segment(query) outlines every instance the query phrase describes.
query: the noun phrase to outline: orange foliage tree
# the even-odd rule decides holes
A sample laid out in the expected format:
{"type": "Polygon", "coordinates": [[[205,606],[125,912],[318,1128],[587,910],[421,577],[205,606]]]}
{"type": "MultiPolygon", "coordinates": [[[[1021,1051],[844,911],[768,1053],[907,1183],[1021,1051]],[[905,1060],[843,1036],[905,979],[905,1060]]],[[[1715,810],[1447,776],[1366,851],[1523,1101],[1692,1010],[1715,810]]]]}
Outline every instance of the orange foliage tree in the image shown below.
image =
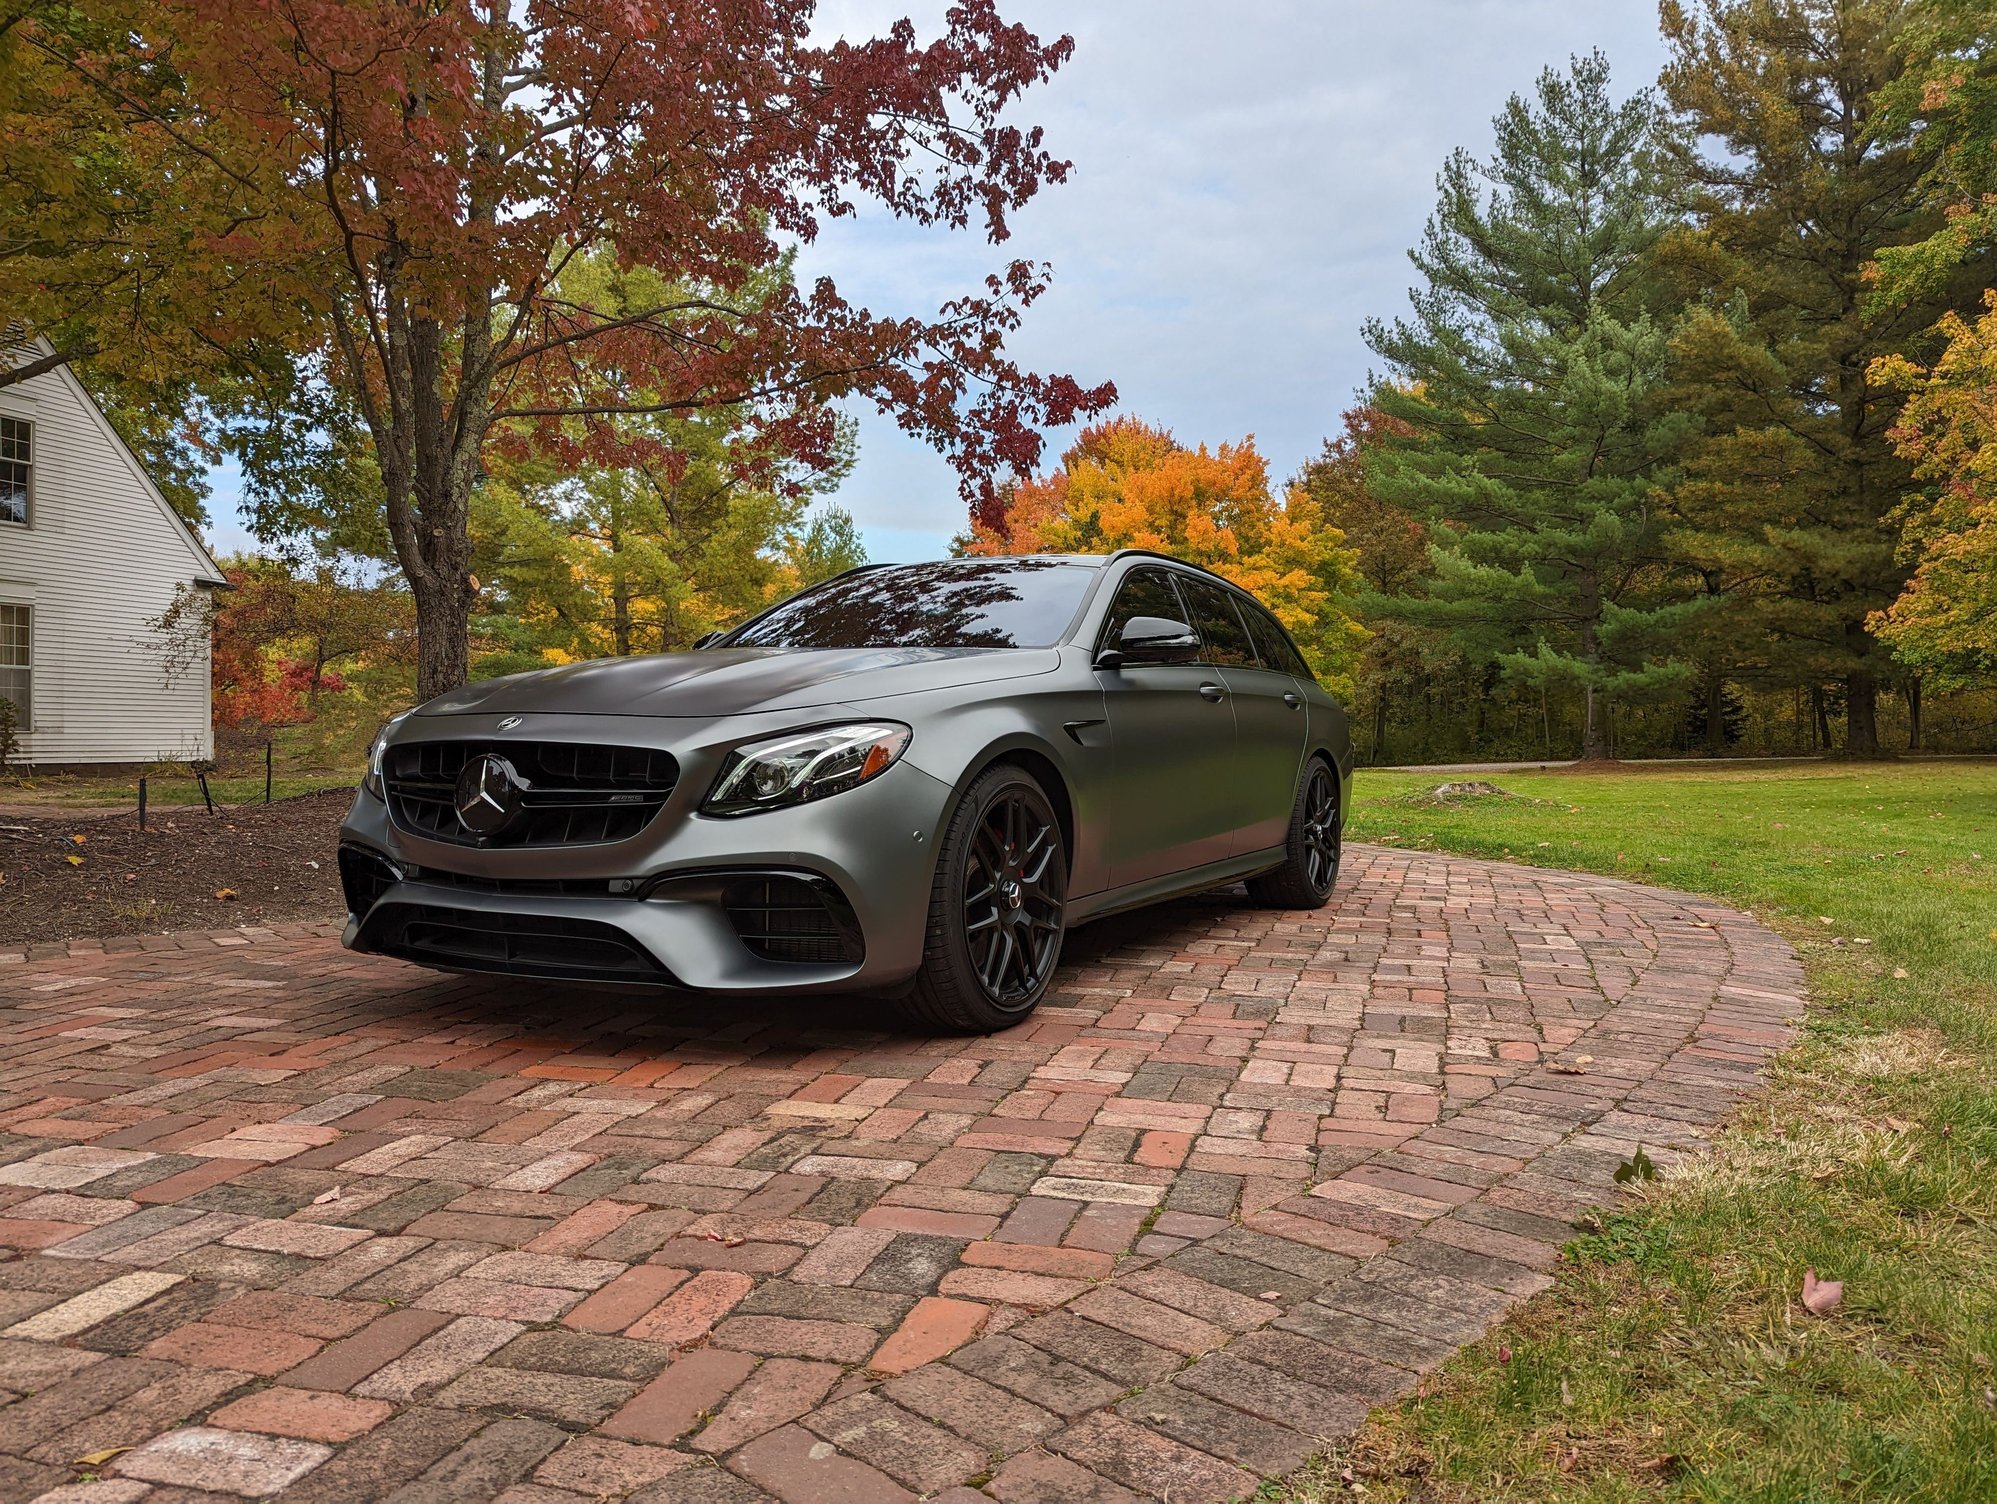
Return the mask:
{"type": "Polygon", "coordinates": [[[1358,585],[1357,556],[1308,490],[1292,485],[1278,497],[1251,435],[1237,444],[1186,448],[1168,431],[1129,416],[1084,428],[1055,471],[1018,482],[994,525],[979,521],[963,547],[971,554],[1098,553],[1123,548],[1151,548],[1208,568],[1252,592],[1274,611],[1327,685],[1349,694],[1355,651],[1366,635],[1344,607],[1358,585]]]}
{"type": "Polygon", "coordinates": [[[1997,668],[1997,290],[1985,293],[1986,312],[1974,323],[1950,313],[1938,325],[1948,344],[1930,369],[1898,357],[1874,363],[1873,376],[1911,392],[1891,435],[1901,457],[1914,463],[1916,477],[1932,485],[1902,507],[1903,554],[1916,568],[1898,601],[1872,618],[1871,627],[1909,663],[1944,680],[1973,677],[1997,668]]]}

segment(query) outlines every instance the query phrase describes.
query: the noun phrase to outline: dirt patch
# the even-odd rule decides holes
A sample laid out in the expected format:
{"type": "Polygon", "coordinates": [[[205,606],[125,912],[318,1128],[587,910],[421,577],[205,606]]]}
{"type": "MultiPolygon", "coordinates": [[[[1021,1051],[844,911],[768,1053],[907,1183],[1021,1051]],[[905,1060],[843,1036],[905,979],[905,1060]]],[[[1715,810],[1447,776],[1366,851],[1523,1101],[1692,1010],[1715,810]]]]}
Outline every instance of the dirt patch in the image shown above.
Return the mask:
{"type": "Polygon", "coordinates": [[[208,815],[202,808],[154,810],[143,833],[130,810],[107,816],[0,817],[0,945],[229,926],[284,920],[337,918],[343,911],[335,860],[336,832],[352,795],[332,790],[208,815]]]}

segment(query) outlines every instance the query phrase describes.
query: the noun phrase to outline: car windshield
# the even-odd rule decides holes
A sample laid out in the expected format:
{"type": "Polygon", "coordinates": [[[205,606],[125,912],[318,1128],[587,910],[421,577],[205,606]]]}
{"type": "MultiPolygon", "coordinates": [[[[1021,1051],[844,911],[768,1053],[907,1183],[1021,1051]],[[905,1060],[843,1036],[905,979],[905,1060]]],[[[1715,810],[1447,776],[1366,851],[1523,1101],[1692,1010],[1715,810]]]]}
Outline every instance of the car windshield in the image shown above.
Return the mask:
{"type": "Polygon", "coordinates": [[[1087,566],[1030,557],[903,565],[869,569],[792,598],[720,640],[719,647],[811,649],[876,647],[1003,648],[1045,647],[1057,642],[1073,617],[1096,571],[1087,566]]]}

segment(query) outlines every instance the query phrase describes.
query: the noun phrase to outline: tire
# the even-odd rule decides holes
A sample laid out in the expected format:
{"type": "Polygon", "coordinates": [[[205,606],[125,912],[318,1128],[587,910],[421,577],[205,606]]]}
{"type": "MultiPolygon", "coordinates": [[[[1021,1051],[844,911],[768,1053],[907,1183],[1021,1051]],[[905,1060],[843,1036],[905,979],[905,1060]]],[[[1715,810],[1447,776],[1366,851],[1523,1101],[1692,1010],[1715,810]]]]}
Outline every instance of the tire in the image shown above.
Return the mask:
{"type": "Polygon", "coordinates": [[[900,1008],[918,1025],[936,1032],[987,1033],[1020,1023],[1034,1011],[1052,983],[1064,935],[1067,856],[1059,822],[1041,784],[1022,767],[1003,763],[981,774],[963,795],[946,828],[939,852],[929,908],[924,959],[910,989],[899,999],[900,1008]]]}
{"type": "Polygon", "coordinates": [[[1329,899],[1336,884],[1342,851],[1342,819],[1336,774],[1324,760],[1313,758],[1300,782],[1286,838],[1286,858],[1282,866],[1249,879],[1246,885],[1251,900],[1260,907],[1296,910],[1320,909],[1329,899]]]}

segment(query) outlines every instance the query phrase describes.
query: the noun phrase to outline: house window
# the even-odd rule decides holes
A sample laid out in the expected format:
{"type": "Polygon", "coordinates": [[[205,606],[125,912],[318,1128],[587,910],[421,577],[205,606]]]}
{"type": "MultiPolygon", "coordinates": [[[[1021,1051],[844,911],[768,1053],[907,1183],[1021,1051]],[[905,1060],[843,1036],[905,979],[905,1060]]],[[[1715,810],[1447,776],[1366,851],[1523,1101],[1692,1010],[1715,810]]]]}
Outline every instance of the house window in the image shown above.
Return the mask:
{"type": "Polygon", "coordinates": [[[31,486],[31,424],[23,419],[0,416],[0,522],[26,525],[29,521],[31,486]]]}
{"type": "Polygon", "coordinates": [[[31,662],[31,610],[25,605],[0,603],[0,699],[10,700],[15,706],[17,731],[24,733],[32,729],[31,662]]]}

